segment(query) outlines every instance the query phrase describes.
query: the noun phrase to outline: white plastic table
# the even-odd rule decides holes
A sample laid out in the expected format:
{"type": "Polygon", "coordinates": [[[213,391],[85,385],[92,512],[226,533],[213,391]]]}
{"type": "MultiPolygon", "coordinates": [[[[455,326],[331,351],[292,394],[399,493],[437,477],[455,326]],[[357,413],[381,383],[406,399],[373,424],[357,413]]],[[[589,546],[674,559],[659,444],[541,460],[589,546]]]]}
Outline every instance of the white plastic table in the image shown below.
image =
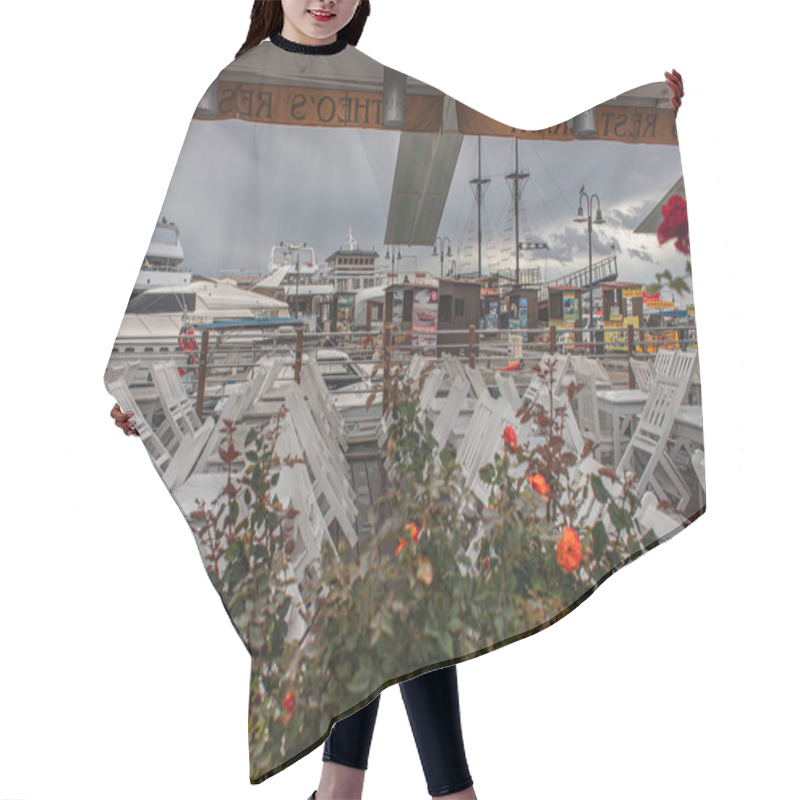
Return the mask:
{"type": "Polygon", "coordinates": [[[597,392],[597,401],[598,411],[610,417],[613,441],[614,461],[615,466],[620,463],[622,433],[629,424],[635,426],[637,417],[643,410],[648,397],[648,393],[635,389],[621,389],[617,390],[601,390],[597,392]]]}

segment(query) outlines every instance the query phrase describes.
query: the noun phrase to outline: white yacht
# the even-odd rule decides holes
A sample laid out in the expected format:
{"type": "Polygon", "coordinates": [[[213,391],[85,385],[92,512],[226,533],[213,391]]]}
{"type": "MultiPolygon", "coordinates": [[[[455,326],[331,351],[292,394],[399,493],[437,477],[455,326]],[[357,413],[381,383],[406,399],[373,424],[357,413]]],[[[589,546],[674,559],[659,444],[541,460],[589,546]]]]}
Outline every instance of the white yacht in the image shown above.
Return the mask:
{"type": "Polygon", "coordinates": [[[194,330],[200,325],[229,323],[233,328],[237,323],[246,328],[248,323],[258,321],[272,327],[280,326],[284,320],[291,325],[288,303],[259,293],[241,289],[228,282],[209,279],[197,279],[178,289],[164,286],[148,289],[130,301],[115,342],[113,353],[180,353],[179,335],[182,329],[189,328],[194,330]]]}
{"type": "Polygon", "coordinates": [[[134,286],[132,298],[146,290],[157,287],[167,287],[172,289],[188,285],[192,278],[191,272],[183,269],[184,254],[180,239],[179,227],[164,216],[158,221],[134,286]]]}

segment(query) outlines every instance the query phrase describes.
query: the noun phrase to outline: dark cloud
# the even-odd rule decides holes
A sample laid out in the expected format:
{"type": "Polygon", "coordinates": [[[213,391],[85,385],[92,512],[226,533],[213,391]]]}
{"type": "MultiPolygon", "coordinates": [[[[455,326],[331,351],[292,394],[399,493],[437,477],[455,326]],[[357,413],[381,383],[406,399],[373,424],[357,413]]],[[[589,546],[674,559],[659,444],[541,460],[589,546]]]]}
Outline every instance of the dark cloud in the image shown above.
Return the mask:
{"type": "MultiPolygon", "coordinates": [[[[314,248],[318,262],[347,242],[350,225],[361,248],[376,247],[383,261],[386,247],[383,243],[400,135],[398,131],[329,129],[259,125],[234,120],[222,122],[191,122],[162,210],[180,226],[187,268],[207,274],[239,267],[266,269],[272,247],[282,241],[305,242],[314,248]]],[[[566,273],[588,264],[587,225],[575,222],[580,187],[599,195],[606,225],[593,226],[592,259],[609,257],[615,244],[622,279],[628,279],[626,270],[669,268],[680,274],[683,270],[679,254],[658,246],[654,236],[633,235],[634,229],[680,173],[679,153],[674,147],[596,142],[520,141],[520,168],[530,174],[523,191],[520,239],[546,242],[550,249],[525,258],[529,265],[547,264],[566,273]]],[[[485,241],[494,241],[506,267],[513,263],[513,245],[506,231],[513,231],[511,193],[505,175],[513,169],[514,139],[482,137],[482,176],[491,178],[483,215],[485,241]]],[[[465,136],[439,230],[466,252],[466,231],[475,227],[476,205],[470,182],[477,174],[477,139],[465,136]]],[[[420,267],[438,271],[438,259],[431,258],[429,247],[411,248],[420,267]]]]}
{"type": "Polygon", "coordinates": [[[630,247],[625,250],[626,257],[639,260],[648,263],[655,263],[653,257],[645,250],[630,247]]]}

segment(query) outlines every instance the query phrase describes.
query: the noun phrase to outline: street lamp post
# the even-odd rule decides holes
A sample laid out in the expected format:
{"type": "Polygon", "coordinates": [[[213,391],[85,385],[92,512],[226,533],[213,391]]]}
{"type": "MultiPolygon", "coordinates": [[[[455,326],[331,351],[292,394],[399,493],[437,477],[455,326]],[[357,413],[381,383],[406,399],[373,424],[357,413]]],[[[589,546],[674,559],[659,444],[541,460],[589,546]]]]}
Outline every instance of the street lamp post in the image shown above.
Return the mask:
{"type": "Polygon", "coordinates": [[[590,340],[592,344],[592,352],[594,352],[594,330],[593,286],[592,263],[592,228],[593,224],[592,215],[592,204],[595,199],[597,202],[597,210],[594,224],[604,224],[605,220],[603,219],[600,207],[600,197],[594,192],[590,197],[584,190],[584,186],[582,186],[579,195],[579,206],[575,222],[583,222],[588,220],[589,276],[589,320],[588,327],[590,330],[590,340]],[[583,197],[586,197],[588,208],[588,216],[584,218],[582,204],[583,197]]]}
{"type": "Polygon", "coordinates": [[[402,260],[402,255],[400,251],[400,245],[392,244],[387,249],[386,258],[387,260],[391,259],[390,284],[394,283],[395,277],[395,261],[399,261],[402,260]]]}
{"type": "Polygon", "coordinates": [[[408,252],[403,256],[400,250],[400,245],[392,244],[387,248],[386,259],[391,261],[391,267],[390,282],[394,282],[395,278],[399,279],[399,275],[395,275],[395,262],[398,262],[398,273],[399,271],[399,262],[404,259],[412,259],[414,264],[415,271],[416,271],[417,259],[416,254],[408,252]]]}
{"type": "Polygon", "coordinates": [[[443,264],[445,256],[444,250],[445,242],[447,243],[447,257],[452,259],[451,243],[449,237],[443,237],[437,236],[435,240],[434,247],[432,254],[433,256],[440,255],[440,278],[443,278],[443,264]],[[439,247],[439,251],[437,254],[437,243],[439,247]]]}

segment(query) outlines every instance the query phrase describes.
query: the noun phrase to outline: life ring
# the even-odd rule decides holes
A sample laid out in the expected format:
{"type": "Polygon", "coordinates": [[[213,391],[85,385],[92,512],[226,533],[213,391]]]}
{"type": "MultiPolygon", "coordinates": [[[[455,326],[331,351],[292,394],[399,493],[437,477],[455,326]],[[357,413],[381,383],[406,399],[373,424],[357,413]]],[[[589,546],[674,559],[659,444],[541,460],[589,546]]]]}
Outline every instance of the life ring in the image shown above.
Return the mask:
{"type": "Polygon", "coordinates": [[[190,352],[196,350],[197,346],[197,342],[194,331],[190,328],[181,328],[178,339],[180,349],[186,352],[190,352]]]}

